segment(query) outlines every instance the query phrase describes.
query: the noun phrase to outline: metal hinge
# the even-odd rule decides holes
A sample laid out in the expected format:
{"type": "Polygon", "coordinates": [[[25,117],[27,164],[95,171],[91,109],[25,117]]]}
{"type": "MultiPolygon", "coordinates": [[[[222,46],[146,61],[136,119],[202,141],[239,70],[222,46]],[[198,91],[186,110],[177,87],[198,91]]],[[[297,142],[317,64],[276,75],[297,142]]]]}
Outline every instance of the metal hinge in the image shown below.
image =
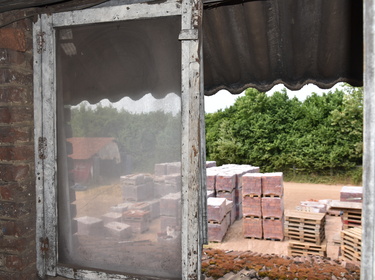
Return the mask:
{"type": "Polygon", "coordinates": [[[40,249],[43,255],[44,254],[47,252],[48,252],[49,248],[49,241],[48,237],[43,238],[42,236],[40,239],[40,244],[41,242],[40,247],[41,245],[40,249]]]}
{"type": "Polygon", "coordinates": [[[38,152],[39,158],[44,160],[45,158],[46,160],[47,143],[47,139],[44,137],[39,137],[38,140],[38,152]]]}
{"type": "Polygon", "coordinates": [[[41,32],[43,31],[39,32],[38,32],[36,36],[37,36],[37,51],[39,54],[45,51],[46,50],[45,45],[45,40],[44,38],[45,32],[41,32]]]}

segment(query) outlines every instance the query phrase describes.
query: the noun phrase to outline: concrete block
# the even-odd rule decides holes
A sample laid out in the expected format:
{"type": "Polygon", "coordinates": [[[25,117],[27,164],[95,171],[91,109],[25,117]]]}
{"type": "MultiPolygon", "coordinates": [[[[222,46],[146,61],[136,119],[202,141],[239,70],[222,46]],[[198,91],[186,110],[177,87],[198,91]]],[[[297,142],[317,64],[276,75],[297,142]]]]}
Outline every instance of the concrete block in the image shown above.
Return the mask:
{"type": "Polygon", "coordinates": [[[110,222],[105,225],[106,232],[108,237],[112,237],[120,239],[120,240],[124,240],[129,239],[132,235],[132,230],[130,225],[124,223],[118,222],[110,222]]]}
{"type": "Polygon", "coordinates": [[[77,233],[83,235],[103,235],[103,220],[98,218],[86,216],[85,216],[74,219],[77,221],[77,225],[78,229],[77,228],[77,233]]]}
{"type": "Polygon", "coordinates": [[[103,221],[104,225],[111,222],[120,222],[122,218],[122,213],[116,212],[110,212],[101,216],[101,218],[103,221]]]}

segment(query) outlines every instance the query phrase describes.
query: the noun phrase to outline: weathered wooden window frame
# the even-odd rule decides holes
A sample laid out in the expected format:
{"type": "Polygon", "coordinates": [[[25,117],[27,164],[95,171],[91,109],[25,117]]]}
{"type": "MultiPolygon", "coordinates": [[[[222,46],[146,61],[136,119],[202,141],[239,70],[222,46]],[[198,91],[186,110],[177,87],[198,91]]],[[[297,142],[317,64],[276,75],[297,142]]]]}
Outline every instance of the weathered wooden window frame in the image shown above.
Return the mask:
{"type": "Polygon", "coordinates": [[[35,143],[36,155],[35,159],[37,216],[37,265],[38,275],[43,278],[47,276],[61,276],[74,279],[151,279],[147,277],[137,277],[92,270],[68,267],[58,263],[57,248],[58,241],[57,232],[58,223],[57,210],[57,184],[56,180],[57,164],[56,117],[56,75],[55,28],[76,25],[150,18],[181,15],[181,32],[179,37],[182,45],[181,73],[182,147],[182,260],[182,279],[201,279],[200,264],[202,245],[206,239],[205,230],[206,225],[203,221],[205,216],[205,164],[205,157],[203,87],[201,60],[202,51],[200,42],[201,36],[202,5],[201,1],[186,0],[182,1],[169,1],[163,2],[152,2],[118,6],[114,7],[104,7],[49,15],[43,14],[34,25],[34,101],[35,143]]]}

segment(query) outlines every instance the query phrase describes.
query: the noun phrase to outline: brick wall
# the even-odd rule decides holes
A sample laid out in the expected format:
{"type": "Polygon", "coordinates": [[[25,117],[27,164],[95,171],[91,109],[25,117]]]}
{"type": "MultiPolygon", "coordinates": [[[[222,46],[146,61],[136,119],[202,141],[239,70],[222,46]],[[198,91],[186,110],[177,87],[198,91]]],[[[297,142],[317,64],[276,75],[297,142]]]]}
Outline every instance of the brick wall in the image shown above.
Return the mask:
{"type": "Polygon", "coordinates": [[[0,228],[0,279],[8,280],[36,279],[35,258],[35,188],[34,169],[33,108],[32,23],[31,19],[14,21],[18,18],[22,18],[22,12],[17,12],[0,16],[0,22],[14,22],[1,28],[0,29],[0,228]]]}

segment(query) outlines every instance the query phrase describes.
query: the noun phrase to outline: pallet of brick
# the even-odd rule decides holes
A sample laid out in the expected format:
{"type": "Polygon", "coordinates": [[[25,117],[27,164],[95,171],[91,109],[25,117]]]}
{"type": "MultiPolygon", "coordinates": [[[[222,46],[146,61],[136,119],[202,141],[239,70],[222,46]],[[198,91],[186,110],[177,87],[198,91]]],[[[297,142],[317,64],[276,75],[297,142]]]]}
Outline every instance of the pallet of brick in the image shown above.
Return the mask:
{"type": "Polygon", "coordinates": [[[103,223],[104,225],[111,222],[120,222],[122,218],[122,213],[116,212],[109,212],[101,216],[101,218],[103,221],[103,223]]]}
{"type": "Polygon", "coordinates": [[[242,207],[243,215],[245,218],[256,217],[260,217],[262,216],[261,203],[261,197],[259,196],[244,196],[242,202],[242,207]]]}
{"type": "Polygon", "coordinates": [[[121,203],[114,206],[110,207],[111,212],[115,212],[122,213],[129,209],[129,207],[134,203],[130,202],[123,202],[125,203],[121,203]]]}
{"type": "Polygon", "coordinates": [[[307,243],[313,243],[319,245],[324,241],[325,237],[325,213],[318,213],[304,212],[289,210],[285,212],[285,220],[284,224],[285,228],[285,237],[288,237],[289,239],[307,243]]]}
{"type": "Polygon", "coordinates": [[[349,260],[355,262],[360,262],[361,260],[361,252],[362,232],[362,228],[360,227],[356,227],[354,228],[347,229],[341,231],[341,258],[345,260],[349,260]]]}
{"type": "Polygon", "coordinates": [[[206,168],[216,167],[216,161],[206,161],[206,168]]]}
{"type": "Polygon", "coordinates": [[[147,202],[148,203],[150,207],[150,211],[151,219],[153,220],[159,217],[160,217],[160,201],[159,199],[155,199],[147,202]]]}
{"type": "Polygon", "coordinates": [[[359,186],[343,186],[340,192],[340,201],[355,202],[362,202],[363,194],[363,188],[359,186]]]}
{"type": "Polygon", "coordinates": [[[164,181],[167,186],[169,187],[171,193],[172,192],[177,192],[181,190],[181,186],[182,182],[181,175],[180,173],[176,174],[169,174],[164,176],[165,181],[164,181]]]}
{"type": "Polygon", "coordinates": [[[284,207],[283,198],[279,197],[270,196],[268,197],[262,197],[261,200],[262,216],[265,218],[269,218],[273,217],[278,218],[282,218],[284,214],[284,207]]]}
{"type": "Polygon", "coordinates": [[[220,172],[216,177],[216,181],[215,188],[218,193],[220,191],[231,192],[236,188],[237,184],[237,177],[235,173],[235,172],[230,171],[226,171],[224,172],[220,172]]]}
{"type": "Polygon", "coordinates": [[[249,218],[245,217],[244,219],[243,217],[243,236],[246,238],[262,239],[263,237],[263,221],[261,217],[255,217],[249,218]]]}
{"type": "Polygon", "coordinates": [[[263,238],[269,240],[282,241],[284,238],[284,223],[283,218],[273,218],[275,217],[270,218],[266,217],[268,218],[263,218],[263,238]]]}
{"type": "Polygon", "coordinates": [[[262,174],[260,173],[247,173],[242,176],[242,192],[243,196],[261,196],[262,194],[262,174]]]}
{"type": "Polygon", "coordinates": [[[307,243],[295,241],[289,241],[288,250],[288,255],[293,256],[308,256],[310,255],[315,256],[326,257],[327,255],[327,244],[326,240],[323,244],[317,245],[318,244],[307,243]]]}
{"type": "Polygon", "coordinates": [[[153,179],[151,176],[143,174],[135,174],[133,175],[121,176],[121,184],[123,196],[124,201],[142,201],[152,199],[154,194],[154,188],[153,179]]]}
{"type": "Polygon", "coordinates": [[[134,233],[142,233],[148,230],[151,222],[151,218],[150,213],[149,211],[137,210],[128,210],[123,213],[122,222],[131,226],[133,234],[134,233]]]}
{"type": "Polygon", "coordinates": [[[347,229],[355,227],[361,227],[362,223],[362,210],[358,209],[344,209],[342,213],[342,217],[343,229],[347,229]]]}
{"type": "Polygon", "coordinates": [[[221,190],[216,192],[216,197],[225,198],[231,201],[235,202],[236,198],[236,193],[234,189],[231,191],[221,190]]]}
{"type": "Polygon", "coordinates": [[[283,195],[283,173],[281,172],[277,172],[273,173],[263,173],[262,176],[262,194],[265,195],[272,195],[282,197],[283,195]]]}
{"type": "Polygon", "coordinates": [[[179,192],[175,193],[171,193],[164,196],[160,199],[160,215],[163,216],[171,216],[175,217],[180,213],[181,203],[181,194],[182,193],[179,192]]]}
{"type": "Polygon", "coordinates": [[[228,213],[230,211],[228,208],[227,203],[228,205],[228,200],[225,198],[211,197],[207,199],[207,219],[209,223],[210,221],[217,222],[221,222],[228,213]]]}
{"type": "Polygon", "coordinates": [[[160,216],[160,231],[162,232],[166,232],[168,228],[176,229],[180,229],[181,227],[181,217],[179,216],[160,216]]]}
{"type": "Polygon", "coordinates": [[[103,235],[104,231],[103,224],[103,220],[98,218],[88,216],[85,216],[74,219],[77,221],[77,234],[82,235],[103,235]]]}
{"type": "Polygon", "coordinates": [[[216,222],[210,221],[208,224],[208,241],[211,242],[222,242],[225,236],[230,225],[230,215],[226,215],[223,220],[219,223],[220,222],[216,222]]]}
{"type": "Polygon", "coordinates": [[[216,176],[218,172],[216,168],[209,168],[207,169],[206,170],[206,184],[207,190],[216,192],[215,183],[216,185],[216,176]]]}
{"type": "Polygon", "coordinates": [[[120,240],[124,240],[129,239],[132,235],[132,230],[130,225],[123,223],[114,221],[114,222],[107,223],[104,227],[105,227],[107,234],[108,237],[112,237],[116,238],[120,240]]]}

